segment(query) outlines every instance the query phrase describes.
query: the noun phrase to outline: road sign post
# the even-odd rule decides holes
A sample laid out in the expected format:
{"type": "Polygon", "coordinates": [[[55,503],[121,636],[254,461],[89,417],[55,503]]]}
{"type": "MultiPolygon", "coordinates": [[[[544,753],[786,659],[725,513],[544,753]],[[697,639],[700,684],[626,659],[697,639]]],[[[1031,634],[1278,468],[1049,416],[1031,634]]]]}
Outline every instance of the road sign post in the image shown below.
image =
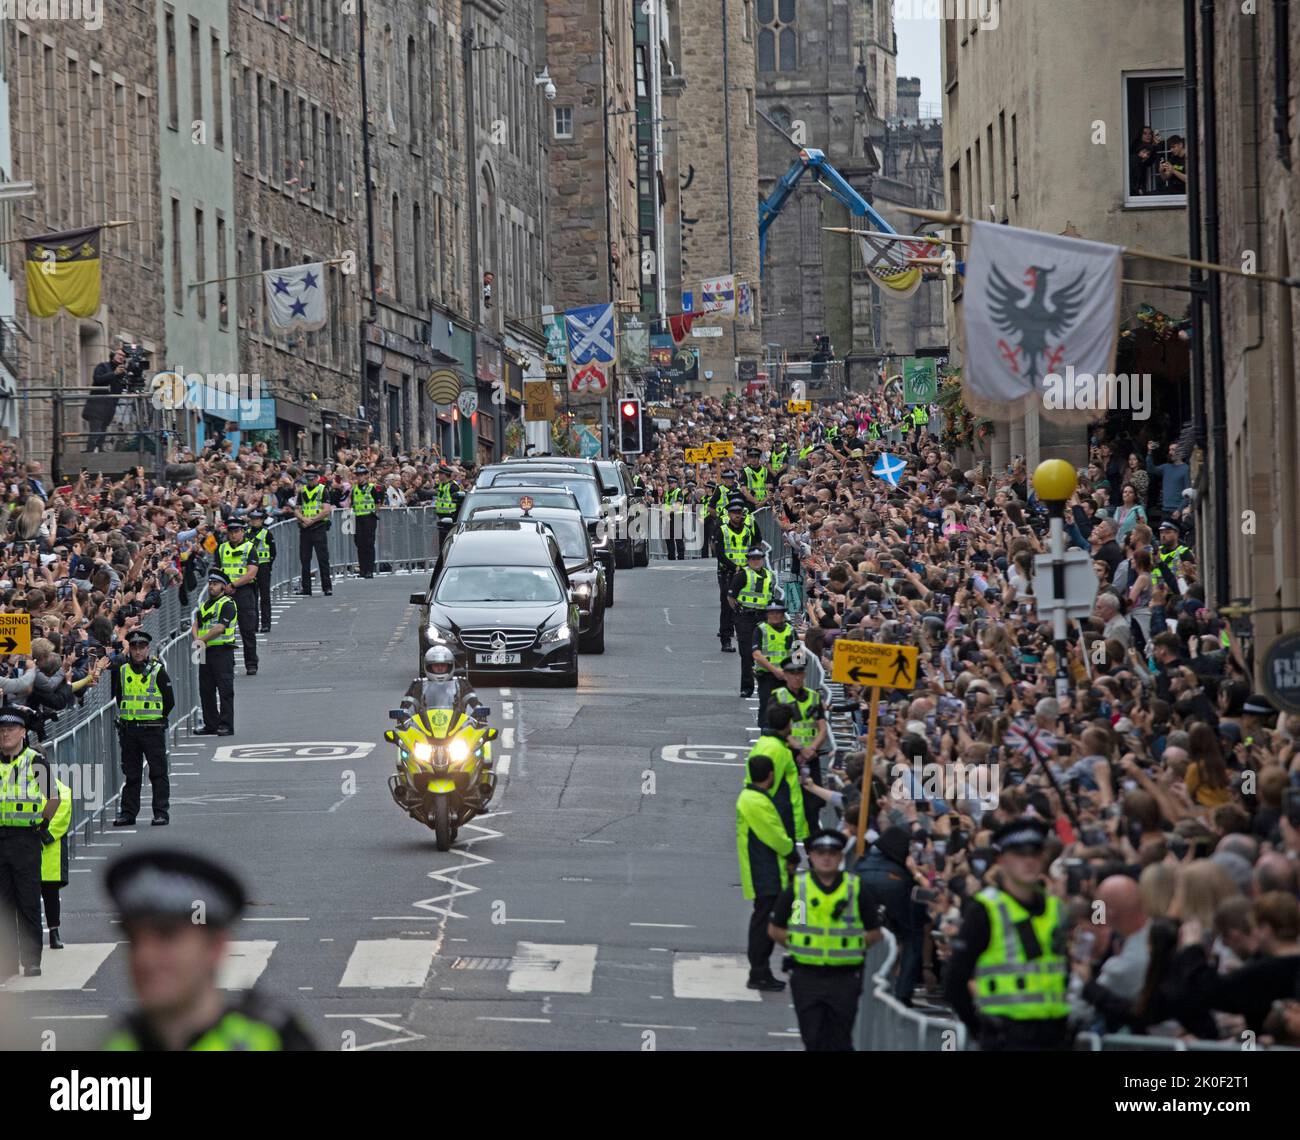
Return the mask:
{"type": "Polygon", "coordinates": [[[877,726],[879,695],[881,688],[912,689],[917,682],[919,651],[917,647],[856,641],[840,639],[835,642],[832,664],[832,681],[870,687],[871,693],[863,772],[863,789],[858,822],[856,845],[857,856],[861,858],[865,847],[866,822],[870,814],[872,767],[877,726]]]}

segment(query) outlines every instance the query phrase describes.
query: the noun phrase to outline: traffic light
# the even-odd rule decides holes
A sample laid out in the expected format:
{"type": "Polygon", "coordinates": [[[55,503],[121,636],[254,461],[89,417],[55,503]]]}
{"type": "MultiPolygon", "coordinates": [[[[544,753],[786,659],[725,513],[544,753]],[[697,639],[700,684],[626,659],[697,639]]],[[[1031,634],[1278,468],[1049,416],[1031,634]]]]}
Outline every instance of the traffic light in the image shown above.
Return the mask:
{"type": "Polygon", "coordinates": [[[643,451],[642,418],[641,400],[637,399],[625,399],[619,400],[619,450],[623,455],[638,454],[643,451]]]}

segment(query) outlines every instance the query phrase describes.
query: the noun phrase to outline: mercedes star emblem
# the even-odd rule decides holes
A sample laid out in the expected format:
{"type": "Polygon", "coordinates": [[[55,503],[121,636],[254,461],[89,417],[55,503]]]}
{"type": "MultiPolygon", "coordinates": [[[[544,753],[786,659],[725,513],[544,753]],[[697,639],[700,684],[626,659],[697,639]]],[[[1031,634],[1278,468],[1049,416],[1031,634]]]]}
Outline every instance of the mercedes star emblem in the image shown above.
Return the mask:
{"type": "Polygon", "coordinates": [[[491,636],[490,642],[491,647],[495,650],[504,650],[507,645],[506,635],[501,631],[494,631],[491,636]]]}

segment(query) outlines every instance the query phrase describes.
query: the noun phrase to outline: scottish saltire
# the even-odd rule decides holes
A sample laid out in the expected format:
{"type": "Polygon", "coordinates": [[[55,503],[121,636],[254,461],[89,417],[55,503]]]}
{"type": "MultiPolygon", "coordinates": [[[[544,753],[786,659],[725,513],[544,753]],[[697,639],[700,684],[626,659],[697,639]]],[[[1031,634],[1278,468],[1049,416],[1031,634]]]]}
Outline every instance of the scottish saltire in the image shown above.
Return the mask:
{"type": "Polygon", "coordinates": [[[100,226],[42,235],[25,240],[25,259],[28,311],[33,317],[53,317],[62,307],[76,317],[91,317],[99,311],[101,291],[100,226]]]}
{"type": "Polygon", "coordinates": [[[616,353],[613,303],[603,305],[587,306],[565,311],[568,345],[568,372],[571,392],[599,392],[608,389],[616,353]]]}
{"type": "Polygon", "coordinates": [[[317,331],[326,325],[328,318],[324,264],[318,262],[267,270],[263,272],[263,278],[268,317],[273,328],[280,332],[317,331]]]}
{"type": "Polygon", "coordinates": [[[898,487],[902,475],[907,465],[904,459],[886,453],[881,455],[873,469],[873,475],[883,480],[892,487],[898,487]]]}
{"type": "MultiPolygon", "coordinates": [[[[1090,377],[1112,374],[1118,338],[1122,264],[1122,247],[1058,235],[975,221],[972,226],[964,296],[965,355],[962,382],[967,407],[1027,408],[1033,402],[1050,415],[1061,410],[1043,397],[1050,391],[1058,391],[1066,374],[1090,377]]],[[[1092,419],[1099,413],[1092,399],[1084,414],[1092,419]]]]}
{"type": "Polygon", "coordinates": [[[750,282],[739,282],[737,286],[737,314],[741,316],[750,316],[753,311],[753,296],[750,282]]]}
{"type": "Polygon", "coordinates": [[[734,273],[720,277],[706,280],[701,285],[701,311],[705,313],[714,313],[734,316],[736,312],[736,281],[734,273]]]}

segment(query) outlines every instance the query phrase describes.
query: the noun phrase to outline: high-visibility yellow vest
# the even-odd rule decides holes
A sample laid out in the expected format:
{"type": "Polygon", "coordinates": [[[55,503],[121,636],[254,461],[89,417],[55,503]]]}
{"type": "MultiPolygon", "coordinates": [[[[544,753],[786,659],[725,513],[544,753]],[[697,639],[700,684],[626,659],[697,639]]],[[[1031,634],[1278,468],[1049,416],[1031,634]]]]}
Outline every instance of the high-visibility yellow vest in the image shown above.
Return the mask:
{"type": "Polygon", "coordinates": [[[671,488],[665,492],[662,505],[672,513],[676,513],[680,511],[680,503],[682,492],[680,487],[671,488]]]}
{"type": "Polygon", "coordinates": [[[269,530],[264,526],[253,531],[252,536],[255,546],[256,560],[259,565],[263,565],[272,561],[272,554],[269,542],[269,530]]]}
{"type": "Polygon", "coordinates": [[[224,541],[218,548],[218,558],[220,562],[222,571],[233,581],[246,573],[250,562],[253,558],[254,542],[248,539],[236,546],[224,541]]]}
{"type": "MultiPolygon", "coordinates": [[[[189,1046],[189,1051],[279,1051],[283,1049],[283,1040],[280,1033],[270,1025],[250,1018],[235,1010],[225,1014],[220,1021],[189,1046]]],[[[142,1045],[131,1030],[125,1029],[115,1033],[103,1047],[109,1051],[139,1051],[142,1045]]]]}
{"type": "Polygon", "coordinates": [[[118,707],[120,720],[135,722],[160,722],[163,714],[163,696],[157,678],[162,666],[161,662],[154,660],[146,663],[145,672],[137,672],[134,664],[128,661],[119,666],[119,682],[121,693],[118,707]]]}
{"type": "Polygon", "coordinates": [[[789,453],[789,445],[783,444],[778,447],[773,448],[770,458],[769,465],[772,473],[777,476],[784,467],[789,453]]]}
{"type": "Polygon", "coordinates": [[[798,697],[787,688],[778,689],[774,694],[775,699],[780,703],[791,705],[796,712],[796,718],[792,723],[791,740],[801,747],[810,746],[817,733],[817,721],[821,712],[820,696],[816,691],[805,687],[798,697]]]}
{"type": "Polygon", "coordinates": [[[233,644],[235,639],[235,630],[237,623],[237,608],[232,598],[227,595],[201,605],[198,612],[198,634],[207,633],[215,624],[224,624],[226,628],[221,635],[207,641],[208,648],[212,648],[233,644]]]}
{"type": "Polygon", "coordinates": [[[808,821],[804,811],[802,790],[800,784],[799,769],[789,745],[782,738],[765,731],[752,746],[742,770],[748,780],[748,760],[757,755],[767,756],[772,762],[774,771],[774,781],[771,791],[772,800],[789,835],[797,841],[807,837],[809,833],[808,821]]]}
{"type": "Polygon", "coordinates": [[[355,516],[359,518],[371,515],[376,512],[375,494],[376,486],[368,483],[354,486],[352,490],[352,505],[355,516]]]}
{"type": "Polygon", "coordinates": [[[1175,574],[1173,563],[1180,561],[1186,554],[1190,553],[1190,548],[1181,544],[1171,551],[1165,552],[1157,548],[1155,552],[1156,563],[1151,572],[1152,582],[1159,581],[1164,571],[1168,570],[1171,575],[1175,574]]]}
{"type": "Polygon", "coordinates": [[[809,871],[801,871],[795,875],[794,902],[788,933],[787,949],[795,962],[806,965],[834,967],[861,965],[865,959],[866,937],[859,906],[860,881],[855,874],[842,874],[835,890],[827,892],[809,871]]]}
{"type": "Polygon", "coordinates": [[[913,409],[912,416],[914,425],[921,426],[928,424],[929,420],[929,414],[924,405],[918,405],[913,409]]]}
{"type": "Polygon", "coordinates": [[[753,525],[748,519],[739,531],[732,530],[729,520],[724,520],[721,525],[721,533],[723,541],[723,552],[728,561],[737,566],[745,566],[749,550],[753,541],[753,525]]]}
{"type": "Polygon", "coordinates": [[[737,601],[740,606],[750,609],[761,610],[771,598],[772,586],[772,576],[766,568],[756,572],[747,566],[743,569],[746,577],[745,585],[737,594],[737,601]]]}
{"type": "MultiPolygon", "coordinates": [[[[56,840],[62,840],[69,828],[72,810],[72,793],[70,788],[61,781],[55,779],[55,786],[59,804],[49,822],[48,826],[49,834],[56,840]]],[[[44,846],[42,850],[42,882],[66,882],[68,877],[65,859],[66,845],[60,841],[44,846]]]]}
{"type": "Polygon", "coordinates": [[[457,508],[454,497],[454,490],[452,482],[436,485],[435,491],[434,508],[436,513],[441,516],[455,515],[457,508]]]}
{"type": "Polygon", "coordinates": [[[981,1014],[1019,1020],[1042,1020],[1068,1017],[1070,1008],[1067,998],[1068,960],[1056,947],[1055,941],[1061,920],[1059,898],[1047,895],[1042,915],[1033,916],[1012,894],[990,886],[975,896],[987,912],[989,925],[989,944],[978,958],[974,972],[976,1008],[981,1014]],[[1018,926],[1028,922],[1038,943],[1040,954],[1032,960],[1027,957],[1018,926]]]}
{"type": "Polygon", "coordinates": [[[0,757],[0,827],[31,827],[44,810],[47,798],[33,769],[32,762],[38,755],[29,746],[8,762],[0,757]]]}
{"type": "Polygon", "coordinates": [[[321,513],[324,497],[324,484],[318,484],[313,488],[303,487],[299,494],[299,508],[303,517],[312,518],[321,513]]]}
{"type": "Polygon", "coordinates": [[[762,502],[767,495],[768,468],[760,467],[756,470],[747,466],[741,469],[748,488],[756,501],[762,502]]]}
{"type": "MultiPolygon", "coordinates": [[[[788,623],[777,629],[764,620],[757,627],[760,637],[759,651],[770,661],[775,668],[781,668],[788,662],[795,639],[793,626],[788,623]]],[[[768,672],[762,666],[755,666],[757,672],[768,672]]]]}

